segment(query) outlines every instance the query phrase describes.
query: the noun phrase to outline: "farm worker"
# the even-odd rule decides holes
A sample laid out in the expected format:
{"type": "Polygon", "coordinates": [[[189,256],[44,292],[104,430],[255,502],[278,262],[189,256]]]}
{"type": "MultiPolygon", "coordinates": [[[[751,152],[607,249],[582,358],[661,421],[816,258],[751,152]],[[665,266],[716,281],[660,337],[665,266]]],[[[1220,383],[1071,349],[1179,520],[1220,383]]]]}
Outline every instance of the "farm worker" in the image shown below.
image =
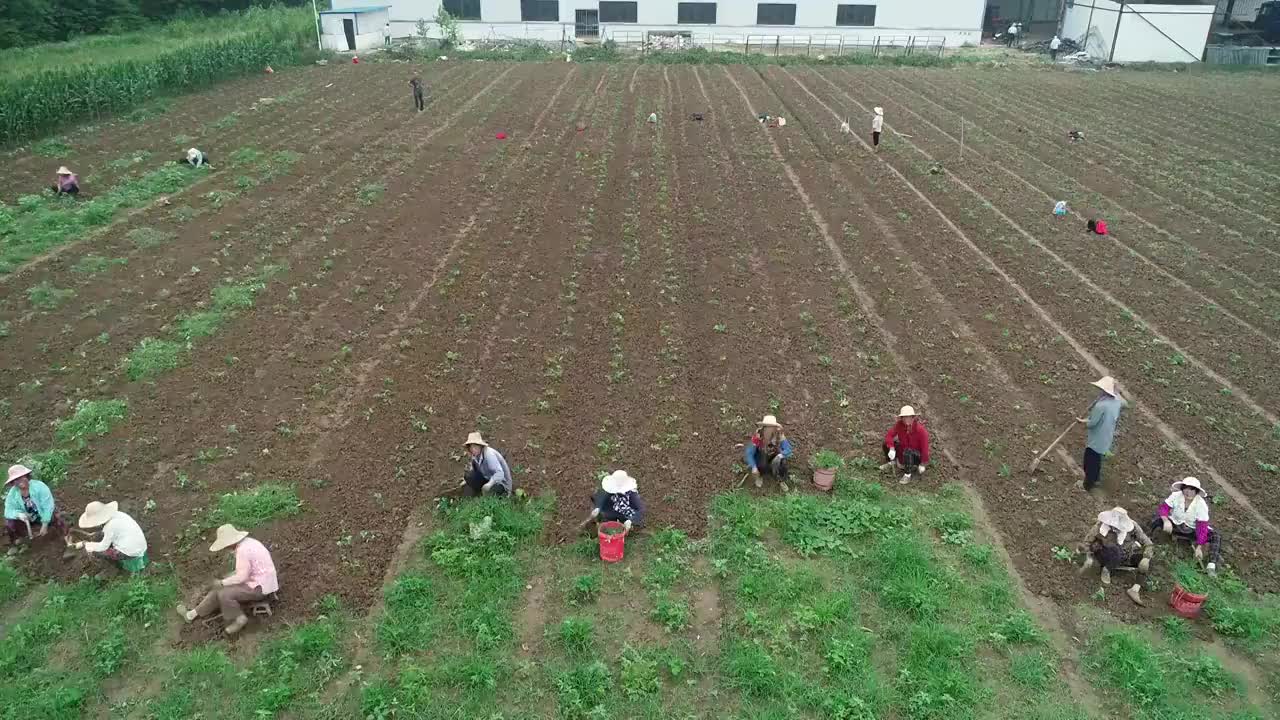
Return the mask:
{"type": "Polygon", "coordinates": [[[412,87],[412,92],[415,105],[418,112],[424,111],[425,107],[425,92],[423,84],[419,76],[415,76],[408,82],[412,87]]]}
{"type": "Polygon", "coordinates": [[[901,408],[895,423],[885,435],[882,448],[886,463],[881,466],[882,471],[896,470],[904,473],[900,483],[906,484],[915,473],[923,474],[926,470],[930,457],[930,436],[913,407],[908,405],[901,408]]]}
{"type": "Polygon", "coordinates": [[[872,130],[873,147],[878,147],[883,128],[884,118],[884,112],[882,107],[876,107],[873,109],[872,130]]]}
{"type": "Polygon", "coordinates": [[[52,188],[55,193],[73,195],[78,194],[80,189],[78,185],[78,177],[69,169],[65,166],[60,166],[56,172],[55,182],[52,188]]]}
{"type": "Polygon", "coordinates": [[[136,521],[126,513],[119,511],[117,502],[105,503],[94,501],[89,503],[78,520],[79,527],[85,529],[102,528],[102,540],[95,542],[77,542],[74,547],[82,548],[92,557],[112,562],[128,572],[139,572],[148,565],[147,544],[144,533],[136,521]]]}
{"type": "Polygon", "coordinates": [[[1012,47],[1016,41],[1020,30],[1020,24],[1015,22],[1010,25],[1007,34],[1007,42],[1008,46],[1012,47]]]}
{"type": "Polygon", "coordinates": [[[464,477],[464,482],[468,495],[475,496],[482,494],[508,495],[513,492],[513,477],[509,466],[503,455],[486,443],[479,432],[473,432],[468,435],[465,446],[470,456],[470,466],[464,477]]]}
{"type": "MultiPolygon", "coordinates": [[[[1101,583],[1109,585],[1111,580],[1111,572],[1120,568],[1131,569],[1144,576],[1148,573],[1154,545],[1149,536],[1130,517],[1125,508],[1118,506],[1098,514],[1097,519],[1085,539],[1087,554],[1080,572],[1085,572],[1096,563],[1101,565],[1101,583]]],[[[1129,598],[1138,605],[1145,605],[1140,596],[1141,581],[1132,584],[1126,591],[1129,598]]]]}
{"type": "Polygon", "coordinates": [[[391,47],[392,34],[391,25],[389,21],[384,25],[383,31],[384,41],[384,47],[391,47]]]}
{"type": "Polygon", "coordinates": [[[744,460],[754,478],[755,485],[758,489],[763,485],[761,473],[778,477],[780,485],[784,492],[790,491],[787,482],[789,477],[788,460],[793,452],[793,445],[786,436],[783,428],[774,415],[764,415],[745,447],[744,460]]]}
{"type": "Polygon", "coordinates": [[[1102,219],[1090,219],[1087,223],[1088,230],[1098,235],[1107,235],[1108,233],[1106,221],[1102,219]]]}
{"type": "Polygon", "coordinates": [[[642,525],[645,508],[638,491],[638,482],[624,470],[618,470],[607,475],[602,479],[600,488],[594,495],[593,500],[595,505],[588,516],[578,528],[584,527],[593,520],[597,522],[622,522],[627,530],[642,525]]]}
{"type": "Polygon", "coordinates": [[[210,552],[216,553],[229,548],[234,549],[235,569],[230,576],[210,581],[209,591],[194,609],[188,609],[183,605],[177,605],[177,611],[188,624],[197,618],[212,615],[215,610],[220,610],[226,634],[231,635],[238,633],[249,621],[242,608],[243,604],[263,601],[278,591],[279,587],[277,572],[271,554],[262,543],[230,524],[224,524],[218,528],[210,552]]]}
{"type": "Polygon", "coordinates": [[[1161,505],[1151,524],[1152,532],[1161,529],[1168,537],[1192,540],[1194,545],[1194,558],[1203,563],[1205,545],[1209,545],[1210,559],[1205,568],[1211,576],[1216,575],[1217,564],[1221,561],[1221,537],[1209,523],[1209,513],[1204,490],[1197,478],[1187,477],[1171,486],[1171,494],[1161,505]]]}
{"type": "Polygon", "coordinates": [[[1056,202],[1052,213],[1056,216],[1065,216],[1067,213],[1067,203],[1064,199],[1056,202]]]}
{"type": "Polygon", "coordinates": [[[16,546],[31,533],[36,537],[43,537],[52,526],[58,534],[65,534],[66,530],[64,522],[56,511],[55,502],[50,489],[45,483],[32,477],[33,471],[20,463],[8,468],[8,478],[4,486],[8,488],[4,505],[5,528],[11,545],[16,546]],[[33,531],[34,525],[39,528],[33,531]]]}
{"type": "Polygon", "coordinates": [[[1049,44],[1049,50],[1052,61],[1056,61],[1059,49],[1061,45],[1061,39],[1056,33],[1052,38],[1049,44]]]}
{"type": "Polygon", "coordinates": [[[209,155],[194,147],[188,149],[186,153],[185,161],[192,166],[198,168],[204,166],[209,165],[210,161],[209,155]]]}
{"type": "Polygon", "coordinates": [[[1077,422],[1085,424],[1087,429],[1087,440],[1083,458],[1084,474],[1083,489],[1092,492],[1100,483],[1103,457],[1111,450],[1117,423],[1126,401],[1119,396],[1115,379],[1110,376],[1105,376],[1091,384],[1101,391],[1091,406],[1087,418],[1077,418],[1077,422]]]}

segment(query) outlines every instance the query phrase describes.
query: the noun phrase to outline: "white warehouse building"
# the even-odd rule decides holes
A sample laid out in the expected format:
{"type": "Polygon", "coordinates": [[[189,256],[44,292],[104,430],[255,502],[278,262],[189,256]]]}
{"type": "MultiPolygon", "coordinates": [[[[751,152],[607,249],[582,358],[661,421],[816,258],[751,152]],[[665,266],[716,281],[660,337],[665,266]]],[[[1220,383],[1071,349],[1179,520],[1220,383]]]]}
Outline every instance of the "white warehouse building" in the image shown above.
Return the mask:
{"type": "MultiPolygon", "coordinates": [[[[459,20],[462,38],[472,40],[523,38],[558,41],[566,37],[638,40],[648,32],[681,33],[697,36],[842,36],[848,41],[869,42],[891,38],[897,43],[908,37],[923,38],[948,46],[979,44],[986,0],[863,0],[853,3],[836,0],[792,0],[788,2],[758,2],[754,0],[725,0],[685,2],[678,0],[390,0],[388,12],[395,38],[416,35],[419,20],[431,23],[441,6],[459,20]]],[[[367,0],[333,0],[333,12],[367,4],[367,0]]]]}

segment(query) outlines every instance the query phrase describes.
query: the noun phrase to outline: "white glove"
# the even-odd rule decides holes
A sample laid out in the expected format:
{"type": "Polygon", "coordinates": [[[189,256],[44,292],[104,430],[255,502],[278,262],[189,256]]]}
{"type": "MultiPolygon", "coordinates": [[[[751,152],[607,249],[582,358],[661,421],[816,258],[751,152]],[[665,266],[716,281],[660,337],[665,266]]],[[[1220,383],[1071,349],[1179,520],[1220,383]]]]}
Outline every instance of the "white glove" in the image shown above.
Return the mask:
{"type": "Polygon", "coordinates": [[[600,513],[600,512],[599,508],[593,508],[589,516],[593,519],[597,517],[600,513]]]}
{"type": "Polygon", "coordinates": [[[918,473],[923,474],[924,474],[927,468],[927,465],[922,464],[918,466],[918,473]]]}
{"type": "Polygon", "coordinates": [[[896,448],[890,447],[888,451],[888,459],[891,461],[895,460],[896,456],[896,448]]]}
{"type": "Polygon", "coordinates": [[[491,490],[494,484],[494,481],[489,481],[482,486],[481,490],[482,494],[488,494],[491,490]]]}
{"type": "Polygon", "coordinates": [[[628,531],[632,528],[632,521],[627,519],[624,523],[624,528],[627,532],[628,531]]]}

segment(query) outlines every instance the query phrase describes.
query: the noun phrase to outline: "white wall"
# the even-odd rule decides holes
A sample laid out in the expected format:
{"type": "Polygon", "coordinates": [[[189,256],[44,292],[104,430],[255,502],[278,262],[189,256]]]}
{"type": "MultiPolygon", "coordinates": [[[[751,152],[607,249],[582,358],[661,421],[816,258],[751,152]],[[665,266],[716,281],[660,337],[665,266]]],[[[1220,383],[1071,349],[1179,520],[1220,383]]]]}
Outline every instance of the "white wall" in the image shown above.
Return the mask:
{"type": "Polygon", "coordinates": [[[1125,4],[1121,13],[1121,3],[1108,0],[1076,0],[1073,7],[1067,8],[1061,35],[1082,45],[1094,58],[1119,62],[1196,62],[1201,58],[1215,11],[1214,5],[1125,4]]]}
{"type": "MultiPolygon", "coordinates": [[[[344,28],[344,20],[353,20],[356,34],[356,50],[366,50],[383,45],[383,28],[389,17],[387,10],[377,12],[344,14],[326,13],[321,15],[322,45],[325,49],[348,51],[348,46],[344,28]]],[[[353,3],[357,8],[362,5],[353,3]]]]}
{"type": "MultiPolygon", "coordinates": [[[[847,0],[858,4],[877,4],[876,27],[840,27],[835,25],[837,0],[789,0],[796,4],[796,24],[792,26],[756,26],[757,0],[717,0],[717,25],[677,25],[679,0],[637,0],[637,24],[612,24],[613,28],[642,32],[646,30],[677,29],[739,36],[749,34],[792,35],[834,34],[865,37],[868,41],[879,35],[922,35],[945,36],[947,46],[979,41],[985,0],[847,0]]],[[[560,26],[520,23],[520,0],[481,0],[482,22],[461,22],[462,34],[469,39],[482,39],[490,37],[540,37],[559,41],[562,32],[560,26]]],[[[390,0],[394,34],[398,37],[414,35],[418,19],[434,19],[442,0],[390,0]]],[[[560,23],[574,23],[576,9],[598,9],[598,0],[559,0],[560,23]]],[[[369,0],[333,0],[333,8],[356,7],[369,0]]]]}

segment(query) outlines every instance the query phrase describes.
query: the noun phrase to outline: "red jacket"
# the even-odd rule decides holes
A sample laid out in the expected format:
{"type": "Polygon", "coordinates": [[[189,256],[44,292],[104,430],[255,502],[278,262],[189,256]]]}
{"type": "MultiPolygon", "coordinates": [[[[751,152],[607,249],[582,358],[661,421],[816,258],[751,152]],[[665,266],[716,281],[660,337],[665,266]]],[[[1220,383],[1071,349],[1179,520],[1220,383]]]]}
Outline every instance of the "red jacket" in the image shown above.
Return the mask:
{"type": "Polygon", "coordinates": [[[914,428],[908,429],[906,423],[900,420],[892,426],[886,434],[884,442],[887,447],[894,448],[897,439],[897,452],[899,459],[908,450],[915,450],[920,453],[920,463],[928,465],[929,459],[930,437],[922,421],[917,417],[914,428]]]}

